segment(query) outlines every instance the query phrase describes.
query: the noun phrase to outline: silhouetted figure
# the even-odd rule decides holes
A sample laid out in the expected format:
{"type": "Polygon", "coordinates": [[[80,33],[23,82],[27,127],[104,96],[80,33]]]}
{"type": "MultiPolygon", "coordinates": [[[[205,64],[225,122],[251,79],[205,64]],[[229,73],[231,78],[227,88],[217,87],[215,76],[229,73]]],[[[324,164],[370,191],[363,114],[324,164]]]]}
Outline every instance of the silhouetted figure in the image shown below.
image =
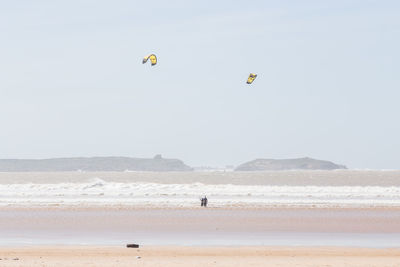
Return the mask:
{"type": "Polygon", "coordinates": [[[205,195],[202,199],[201,197],[201,206],[206,207],[208,202],[208,200],[206,196],[205,195]]]}

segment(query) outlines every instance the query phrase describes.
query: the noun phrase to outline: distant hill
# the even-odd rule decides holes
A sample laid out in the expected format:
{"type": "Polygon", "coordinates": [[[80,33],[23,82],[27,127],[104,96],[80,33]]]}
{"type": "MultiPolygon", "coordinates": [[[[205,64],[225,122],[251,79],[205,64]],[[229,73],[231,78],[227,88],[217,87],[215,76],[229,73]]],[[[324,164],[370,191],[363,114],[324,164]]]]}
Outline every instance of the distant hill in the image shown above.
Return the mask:
{"type": "Polygon", "coordinates": [[[258,159],[239,165],[234,171],[258,171],[281,170],[327,170],[342,169],[346,169],[346,166],[342,165],[338,165],[329,161],[319,160],[314,159],[305,157],[306,158],[288,159],[258,159]]]}
{"type": "Polygon", "coordinates": [[[85,171],[163,171],[191,171],[192,168],[184,164],[181,160],[175,159],[166,159],[161,157],[161,155],[157,155],[153,158],[140,158],[118,157],[83,157],[69,158],[37,159],[0,159],[0,172],[20,172],[31,171],[46,172],[69,171],[76,171],[80,170],[85,171]]]}

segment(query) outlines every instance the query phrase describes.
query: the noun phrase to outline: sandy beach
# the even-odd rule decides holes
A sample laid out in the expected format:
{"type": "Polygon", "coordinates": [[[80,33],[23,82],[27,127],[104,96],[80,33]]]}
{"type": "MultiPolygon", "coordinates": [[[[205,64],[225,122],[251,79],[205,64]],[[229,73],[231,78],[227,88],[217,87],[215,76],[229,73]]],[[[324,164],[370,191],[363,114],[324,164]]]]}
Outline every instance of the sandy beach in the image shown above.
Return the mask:
{"type": "Polygon", "coordinates": [[[159,247],[145,247],[137,249],[131,249],[120,247],[89,247],[82,246],[78,247],[66,246],[56,247],[34,247],[0,248],[0,266],[27,266],[31,267],[42,266],[73,266],[77,267],[84,266],[106,266],[110,267],[125,266],[200,266],[299,266],[345,266],[350,267],[361,266],[365,267],[386,266],[400,266],[400,249],[341,248],[325,247],[320,248],[290,247],[159,247]]]}
{"type": "Polygon", "coordinates": [[[343,171],[339,172],[286,172],[245,174],[225,173],[148,174],[144,173],[56,173],[0,174],[0,266],[198,266],[394,266],[400,266],[400,206],[398,172],[371,172],[343,171]],[[210,202],[207,208],[200,207],[198,196],[206,191],[210,202]],[[125,247],[129,243],[140,244],[140,249],[129,249],[125,247]],[[280,184],[272,185],[273,175],[281,179],[280,184]],[[373,181],[372,176],[383,178],[373,181]]]}

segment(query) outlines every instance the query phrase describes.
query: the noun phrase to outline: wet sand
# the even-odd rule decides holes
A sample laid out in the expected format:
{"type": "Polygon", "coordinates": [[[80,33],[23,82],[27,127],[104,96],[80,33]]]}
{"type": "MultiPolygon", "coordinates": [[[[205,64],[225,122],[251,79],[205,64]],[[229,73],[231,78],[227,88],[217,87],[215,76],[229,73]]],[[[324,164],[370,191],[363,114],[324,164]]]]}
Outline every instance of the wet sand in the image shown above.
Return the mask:
{"type": "Polygon", "coordinates": [[[73,266],[77,267],[84,266],[106,266],[110,267],[125,266],[162,266],[166,267],[173,266],[191,266],[195,267],[214,266],[230,266],[234,267],[255,266],[333,266],[361,267],[390,266],[400,266],[400,249],[341,248],[325,247],[321,248],[303,247],[296,248],[290,247],[144,247],[137,249],[131,249],[120,247],[91,247],[54,246],[50,247],[34,247],[0,248],[0,266],[27,266],[31,267],[42,266],[73,266]]]}
{"type": "Polygon", "coordinates": [[[206,209],[202,208],[182,209],[96,208],[69,208],[65,207],[21,208],[0,208],[0,266],[43,266],[112,266],[202,266],[350,266],[400,266],[400,210],[388,208],[358,209],[280,209],[206,209]],[[129,249],[124,246],[128,243],[141,244],[139,249],[129,249]]]}
{"type": "Polygon", "coordinates": [[[368,247],[400,247],[400,209],[377,208],[369,209],[322,209],[318,208],[310,209],[283,208],[269,209],[214,209],[204,208],[180,209],[147,209],[111,208],[107,209],[95,208],[79,208],[71,209],[65,208],[46,208],[28,209],[4,208],[0,209],[0,245],[81,245],[120,245],[132,242],[146,245],[223,246],[255,246],[345,246],[368,247]]]}
{"type": "Polygon", "coordinates": [[[151,231],[191,231],[206,230],[211,231],[216,229],[240,232],[257,231],[274,231],[339,232],[362,233],[366,232],[385,233],[400,233],[400,208],[362,208],[358,209],[350,208],[204,208],[200,207],[188,208],[135,208],[116,206],[112,207],[0,207],[0,229],[15,230],[21,230],[29,228],[36,230],[44,229],[51,230],[81,229],[82,231],[116,229],[123,231],[143,229],[151,231]]]}

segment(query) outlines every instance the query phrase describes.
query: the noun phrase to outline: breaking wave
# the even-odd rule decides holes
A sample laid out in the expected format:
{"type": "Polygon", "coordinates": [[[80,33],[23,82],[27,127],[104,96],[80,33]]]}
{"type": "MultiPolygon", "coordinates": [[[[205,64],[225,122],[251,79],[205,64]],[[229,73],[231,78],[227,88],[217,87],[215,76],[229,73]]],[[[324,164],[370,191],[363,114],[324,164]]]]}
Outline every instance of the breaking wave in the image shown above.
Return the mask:
{"type": "Polygon", "coordinates": [[[198,206],[201,195],[207,195],[210,206],[218,207],[231,206],[339,206],[357,207],[362,206],[400,206],[400,187],[394,186],[389,187],[375,186],[272,186],[262,185],[204,184],[200,183],[180,184],[169,184],[140,182],[130,183],[108,182],[98,178],[94,178],[86,182],[78,183],[37,184],[33,183],[15,184],[0,184],[0,205],[89,205],[117,205],[138,206],[183,207],[198,206]]]}

